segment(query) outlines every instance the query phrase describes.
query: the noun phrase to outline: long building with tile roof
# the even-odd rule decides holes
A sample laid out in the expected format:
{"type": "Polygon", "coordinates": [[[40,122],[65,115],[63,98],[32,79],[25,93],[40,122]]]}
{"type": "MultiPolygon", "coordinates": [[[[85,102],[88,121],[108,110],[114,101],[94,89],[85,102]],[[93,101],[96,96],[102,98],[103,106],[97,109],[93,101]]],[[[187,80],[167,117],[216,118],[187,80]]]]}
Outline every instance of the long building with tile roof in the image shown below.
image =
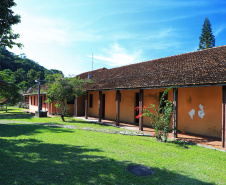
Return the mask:
{"type": "MultiPolygon", "coordinates": [[[[136,107],[148,107],[151,103],[159,107],[160,98],[168,86],[173,88],[168,91],[168,95],[166,99],[173,102],[174,107],[173,118],[169,126],[174,130],[173,136],[176,138],[179,130],[189,133],[212,137],[222,141],[222,148],[226,148],[226,46],[222,46],[213,48],[162,58],[115,68],[109,69],[103,68],[83,73],[77,76],[92,83],[85,83],[86,94],[81,97],[75,97],[74,102],[68,102],[69,110],[68,115],[91,117],[96,117],[101,122],[102,119],[113,120],[118,127],[122,123],[139,124],[139,129],[142,131],[144,127],[152,125],[149,117],[136,117],[143,112],[141,108],[138,112],[136,107]]],[[[44,103],[46,98],[46,94],[42,94],[41,102],[41,107],[51,114],[59,113],[54,104],[44,103]]],[[[30,112],[37,110],[37,95],[27,94],[30,112]]]]}

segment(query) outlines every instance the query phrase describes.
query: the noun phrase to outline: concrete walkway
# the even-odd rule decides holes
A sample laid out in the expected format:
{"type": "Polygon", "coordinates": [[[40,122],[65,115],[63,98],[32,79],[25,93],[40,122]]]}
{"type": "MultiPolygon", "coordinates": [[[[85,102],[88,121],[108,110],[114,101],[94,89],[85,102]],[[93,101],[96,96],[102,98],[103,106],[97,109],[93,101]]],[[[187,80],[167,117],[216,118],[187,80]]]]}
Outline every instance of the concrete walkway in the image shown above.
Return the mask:
{"type": "MultiPolygon", "coordinates": [[[[222,142],[220,138],[216,138],[212,137],[203,136],[195,134],[186,133],[184,134],[178,134],[178,138],[175,139],[187,142],[201,146],[208,148],[217,149],[226,152],[226,148],[222,148],[222,142]]],[[[139,131],[139,126],[134,124],[124,123],[120,123],[120,127],[123,128],[132,130],[137,131],[139,131]]],[[[149,134],[154,135],[154,129],[144,126],[142,132],[145,133],[149,134]]],[[[85,117],[75,117],[75,118],[93,122],[98,122],[98,118],[90,117],[87,118],[89,119],[85,119],[85,117]]],[[[101,123],[109,125],[115,126],[115,121],[107,120],[102,120],[101,123]]],[[[174,139],[172,133],[170,133],[169,136],[170,139],[174,139]]]]}

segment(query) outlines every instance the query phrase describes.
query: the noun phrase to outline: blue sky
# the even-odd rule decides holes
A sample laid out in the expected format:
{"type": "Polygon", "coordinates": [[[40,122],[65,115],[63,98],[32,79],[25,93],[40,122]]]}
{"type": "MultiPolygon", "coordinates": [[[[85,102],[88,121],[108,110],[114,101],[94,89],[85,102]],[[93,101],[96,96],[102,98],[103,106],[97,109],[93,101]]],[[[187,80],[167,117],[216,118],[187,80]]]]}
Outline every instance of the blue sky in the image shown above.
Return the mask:
{"type": "Polygon", "coordinates": [[[21,15],[21,23],[13,27],[14,33],[19,33],[21,37],[19,40],[24,46],[23,50],[14,47],[11,51],[17,54],[25,53],[28,58],[37,62],[41,65],[49,69],[55,69],[62,70],[65,75],[73,75],[92,70],[92,52],[93,54],[93,69],[97,69],[102,67],[111,68],[140,62],[189,52],[196,51],[198,47],[201,30],[205,17],[209,18],[216,41],[215,46],[226,45],[226,0],[119,0],[40,0],[15,0],[17,6],[13,9],[15,13],[21,15]]]}

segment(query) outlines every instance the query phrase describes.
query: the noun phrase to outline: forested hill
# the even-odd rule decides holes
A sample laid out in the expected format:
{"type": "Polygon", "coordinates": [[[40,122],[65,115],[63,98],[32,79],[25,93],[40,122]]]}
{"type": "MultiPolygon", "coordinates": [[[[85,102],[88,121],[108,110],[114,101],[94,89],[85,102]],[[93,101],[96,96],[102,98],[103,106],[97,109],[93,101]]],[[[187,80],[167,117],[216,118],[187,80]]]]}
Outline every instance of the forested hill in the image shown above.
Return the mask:
{"type": "Polygon", "coordinates": [[[63,73],[61,71],[53,69],[49,70],[42,66],[38,64],[38,63],[26,58],[22,58],[10,52],[4,48],[0,46],[0,80],[2,80],[16,84],[21,90],[27,90],[28,88],[33,86],[37,84],[35,80],[40,77],[41,80],[45,80],[43,79],[49,80],[53,74],[59,73],[63,73]]]}
{"type": "Polygon", "coordinates": [[[3,48],[0,48],[0,69],[1,71],[6,69],[10,69],[13,73],[14,72],[21,68],[22,69],[27,73],[28,71],[32,69],[36,71],[41,71],[42,73],[46,73],[44,72],[48,70],[44,68],[45,67],[39,65],[38,63],[34,62],[29,59],[23,59],[3,48]]]}

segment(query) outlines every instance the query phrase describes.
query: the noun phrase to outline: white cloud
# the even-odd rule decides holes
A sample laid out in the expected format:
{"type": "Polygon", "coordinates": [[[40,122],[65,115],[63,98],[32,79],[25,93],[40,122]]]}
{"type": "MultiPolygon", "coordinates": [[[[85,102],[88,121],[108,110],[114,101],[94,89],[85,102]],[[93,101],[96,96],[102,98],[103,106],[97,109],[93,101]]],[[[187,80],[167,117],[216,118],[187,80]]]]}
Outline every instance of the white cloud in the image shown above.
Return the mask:
{"type": "Polygon", "coordinates": [[[59,20],[57,20],[53,18],[38,16],[29,15],[25,12],[18,12],[21,16],[21,23],[13,27],[13,30],[15,30],[15,32],[20,34],[20,40],[24,42],[22,43],[31,42],[36,42],[45,44],[54,42],[60,44],[64,45],[68,43],[70,40],[67,35],[67,24],[59,20]]]}
{"type": "Polygon", "coordinates": [[[34,42],[32,43],[50,44],[67,45],[73,42],[88,41],[96,41],[102,38],[103,37],[89,30],[88,31],[76,26],[72,26],[77,24],[70,22],[66,20],[57,18],[46,17],[39,15],[40,16],[31,15],[23,11],[18,11],[18,14],[21,15],[21,23],[17,25],[14,26],[13,29],[15,32],[20,34],[20,42],[25,43],[23,44],[34,42]]]}
{"type": "Polygon", "coordinates": [[[112,46],[111,47],[111,48],[107,50],[105,48],[105,54],[106,52],[107,56],[99,55],[94,55],[93,58],[99,60],[108,62],[108,65],[113,67],[120,66],[121,66],[138,62],[140,58],[142,52],[143,51],[139,50],[131,54],[128,53],[125,49],[121,47],[120,47],[117,43],[112,46]]]}
{"type": "Polygon", "coordinates": [[[217,36],[225,29],[226,29],[226,25],[222,25],[220,26],[214,30],[214,35],[217,36]]]}
{"type": "Polygon", "coordinates": [[[174,36],[174,32],[175,30],[171,28],[165,28],[167,29],[158,30],[147,36],[142,39],[164,39],[170,36],[174,36]]]}

